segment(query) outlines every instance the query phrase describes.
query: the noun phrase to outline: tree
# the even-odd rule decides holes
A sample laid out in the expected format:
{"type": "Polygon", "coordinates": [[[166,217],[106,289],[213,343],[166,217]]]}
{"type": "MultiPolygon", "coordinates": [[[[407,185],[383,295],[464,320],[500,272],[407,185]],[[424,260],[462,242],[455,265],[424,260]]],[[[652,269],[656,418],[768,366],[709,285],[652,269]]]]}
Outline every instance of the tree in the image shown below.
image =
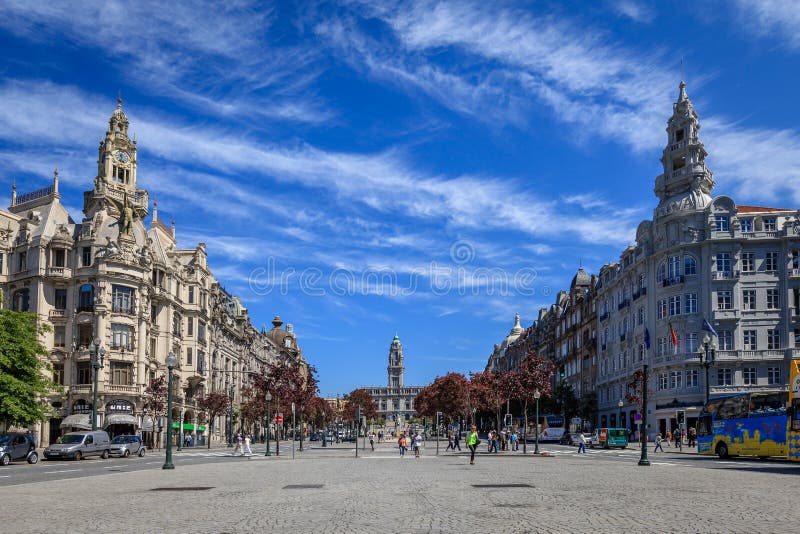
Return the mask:
{"type": "Polygon", "coordinates": [[[344,419],[348,421],[354,421],[359,425],[361,424],[357,420],[357,408],[361,405],[361,416],[368,419],[377,417],[377,410],[372,395],[366,389],[361,388],[355,390],[344,396],[345,406],[344,415],[344,419]]]}
{"type": "Polygon", "coordinates": [[[208,394],[198,399],[197,404],[198,408],[204,412],[209,422],[209,434],[208,447],[210,450],[211,434],[216,418],[224,413],[230,405],[230,398],[225,392],[217,391],[208,394]]]}
{"type": "MultiPolygon", "coordinates": [[[[509,379],[512,398],[522,402],[525,422],[525,430],[523,440],[523,453],[526,453],[528,418],[528,405],[536,402],[535,395],[537,390],[542,397],[550,395],[552,387],[551,379],[554,372],[554,365],[550,360],[538,356],[535,352],[530,351],[517,370],[513,371],[509,379]]],[[[539,431],[538,421],[536,421],[536,433],[539,431]]]]}
{"type": "MultiPolygon", "coordinates": [[[[627,390],[625,396],[625,400],[629,403],[638,406],[640,414],[644,408],[642,405],[645,379],[644,373],[642,369],[636,369],[632,375],[630,380],[626,385],[627,390]]],[[[654,392],[648,387],[648,395],[654,392]]]]}
{"type": "Polygon", "coordinates": [[[508,371],[494,373],[485,371],[483,372],[471,374],[470,379],[470,398],[474,401],[473,408],[487,410],[493,412],[496,416],[496,428],[500,428],[501,424],[500,419],[500,415],[502,406],[510,397],[510,389],[512,386],[511,377],[508,371]]]}
{"type": "MultiPolygon", "coordinates": [[[[154,425],[154,431],[157,420],[161,417],[165,417],[167,410],[167,379],[162,375],[151,380],[150,384],[145,388],[145,394],[144,407],[152,418],[154,425]]],[[[155,445],[160,448],[161,427],[159,428],[155,445]]]]}
{"type": "Polygon", "coordinates": [[[27,426],[44,419],[50,413],[45,396],[59,391],[60,387],[44,374],[53,370],[46,360],[48,352],[39,341],[39,336],[50,330],[45,324],[37,325],[36,315],[28,312],[19,312],[5,309],[0,311],[0,421],[6,426],[16,425],[27,426]]]}

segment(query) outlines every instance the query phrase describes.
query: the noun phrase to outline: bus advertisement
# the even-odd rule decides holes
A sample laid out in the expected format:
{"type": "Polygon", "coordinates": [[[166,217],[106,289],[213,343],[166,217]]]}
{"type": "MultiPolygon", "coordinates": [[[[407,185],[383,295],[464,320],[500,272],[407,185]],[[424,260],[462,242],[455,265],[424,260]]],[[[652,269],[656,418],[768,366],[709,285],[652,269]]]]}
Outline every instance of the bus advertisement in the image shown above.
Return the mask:
{"type": "Polygon", "coordinates": [[[800,462],[800,360],[791,360],[790,365],[789,398],[789,408],[790,420],[789,427],[787,431],[787,452],[789,460],[800,462]]]}
{"type": "Polygon", "coordinates": [[[722,458],[732,455],[754,456],[763,457],[787,455],[787,436],[788,418],[787,411],[788,397],[787,393],[770,393],[749,392],[717,397],[709,400],[700,415],[697,428],[698,453],[711,455],[715,454],[722,458]]]}
{"type": "Polygon", "coordinates": [[[560,441],[565,432],[565,421],[563,417],[559,415],[541,415],[539,418],[539,424],[540,432],[539,441],[560,441]]]}

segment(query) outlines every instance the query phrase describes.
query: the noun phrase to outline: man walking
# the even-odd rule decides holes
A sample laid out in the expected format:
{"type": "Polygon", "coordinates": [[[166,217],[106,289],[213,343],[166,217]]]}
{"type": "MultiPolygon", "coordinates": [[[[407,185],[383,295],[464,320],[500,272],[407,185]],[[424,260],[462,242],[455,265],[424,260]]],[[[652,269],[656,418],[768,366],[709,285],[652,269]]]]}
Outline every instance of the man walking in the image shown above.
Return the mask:
{"type": "Polygon", "coordinates": [[[370,444],[372,452],[374,452],[374,434],[370,434],[369,439],[370,444]]]}
{"type": "Polygon", "coordinates": [[[467,434],[466,443],[471,452],[470,459],[470,465],[474,465],[475,452],[479,442],[476,427],[475,425],[472,425],[469,433],[467,434]]]}
{"type": "Polygon", "coordinates": [[[578,454],[582,453],[586,454],[586,438],[584,434],[583,433],[579,433],[578,446],[578,454]]]}
{"type": "Polygon", "coordinates": [[[235,434],[233,439],[235,447],[232,453],[234,455],[238,454],[236,453],[242,454],[241,442],[241,438],[239,434],[235,434]]]}
{"type": "Polygon", "coordinates": [[[661,433],[658,433],[656,438],[655,439],[655,444],[654,453],[659,451],[659,450],[663,453],[664,451],[662,445],[662,437],[661,433]]]}
{"type": "Polygon", "coordinates": [[[454,434],[453,451],[454,453],[456,448],[460,451],[461,451],[460,442],[460,431],[456,430],[454,434]]]}

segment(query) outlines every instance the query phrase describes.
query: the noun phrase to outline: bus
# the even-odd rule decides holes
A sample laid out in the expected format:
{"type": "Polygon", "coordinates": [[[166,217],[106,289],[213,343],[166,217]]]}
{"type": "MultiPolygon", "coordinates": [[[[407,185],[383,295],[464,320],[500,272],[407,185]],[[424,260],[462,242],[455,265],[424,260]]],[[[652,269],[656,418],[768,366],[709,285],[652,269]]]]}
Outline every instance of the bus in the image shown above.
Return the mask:
{"type": "MultiPolygon", "coordinates": [[[[539,415],[539,441],[560,441],[565,432],[565,421],[563,417],[559,415],[539,415]]],[[[530,435],[535,437],[535,433],[530,435]]]]}
{"type": "Polygon", "coordinates": [[[731,455],[766,457],[787,455],[787,431],[789,419],[787,411],[788,399],[788,392],[772,393],[749,392],[729,395],[710,399],[703,408],[698,421],[697,431],[698,453],[710,455],[717,454],[721,459],[731,455]]]}

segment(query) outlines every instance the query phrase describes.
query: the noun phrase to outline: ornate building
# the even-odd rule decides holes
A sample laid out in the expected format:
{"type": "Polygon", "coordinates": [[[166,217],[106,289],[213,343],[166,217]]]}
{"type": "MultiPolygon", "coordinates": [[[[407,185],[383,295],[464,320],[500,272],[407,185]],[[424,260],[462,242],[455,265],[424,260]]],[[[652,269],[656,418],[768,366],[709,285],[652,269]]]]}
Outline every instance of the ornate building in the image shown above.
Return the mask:
{"type": "MultiPolygon", "coordinates": [[[[14,185],[10,210],[0,212],[0,282],[6,307],[33,312],[53,329],[41,339],[48,351],[55,381],[63,386],[63,394],[48,398],[55,414],[36,429],[39,444],[47,445],[65,430],[91,428],[92,396],[92,371],[89,352],[97,348],[104,356],[99,374],[98,425],[114,433],[152,432],[160,422],[147,414],[145,390],[154,378],[166,374],[165,357],[173,351],[180,361],[175,372],[175,427],[198,436],[208,436],[207,423],[197,409],[196,399],[211,390],[232,392],[235,403],[251,372],[273,360],[307,367],[290,327],[262,333],[253,326],[240,300],[226,292],[208,268],[205,243],[190,249],[178,249],[174,221],[169,226],[159,219],[155,201],[149,228],[144,224],[149,212],[148,192],[137,185],[137,142],[128,135],[129,123],[120,99],[98,148],[97,172],[92,189],[83,194],[83,219],[76,223],[61,204],[57,171],[51,186],[19,196],[14,185]]],[[[218,439],[225,424],[214,425],[218,439]]]]}
{"type": "Polygon", "coordinates": [[[741,391],[787,391],[788,364],[800,344],[800,332],[797,309],[800,304],[800,214],[795,210],[738,205],[728,196],[711,197],[716,181],[704,162],[707,152],[699,137],[700,123],[682,82],[667,127],[667,142],[661,157],[663,172],[656,178],[654,191],[659,200],[652,219],[644,221],[638,227],[635,244],[623,250],[619,262],[607,264],[601,269],[598,296],[600,342],[598,388],[601,425],[633,427],[634,407],[625,402],[626,385],[634,371],[645,363],[650,365],[650,434],[676,428],[676,409],[685,411],[688,424],[693,425],[704,402],[707,384],[712,396],[741,391]],[[707,377],[699,355],[704,351],[705,319],[718,334],[709,336],[709,344],[717,343],[716,358],[707,377]],[[647,348],[646,331],[652,347],[647,348]]]}
{"type": "Polygon", "coordinates": [[[364,387],[374,399],[379,417],[384,419],[387,423],[394,422],[398,427],[403,428],[406,421],[415,415],[414,400],[424,386],[408,386],[404,384],[404,361],[403,346],[396,334],[389,348],[387,372],[388,378],[387,387],[364,387]]]}

